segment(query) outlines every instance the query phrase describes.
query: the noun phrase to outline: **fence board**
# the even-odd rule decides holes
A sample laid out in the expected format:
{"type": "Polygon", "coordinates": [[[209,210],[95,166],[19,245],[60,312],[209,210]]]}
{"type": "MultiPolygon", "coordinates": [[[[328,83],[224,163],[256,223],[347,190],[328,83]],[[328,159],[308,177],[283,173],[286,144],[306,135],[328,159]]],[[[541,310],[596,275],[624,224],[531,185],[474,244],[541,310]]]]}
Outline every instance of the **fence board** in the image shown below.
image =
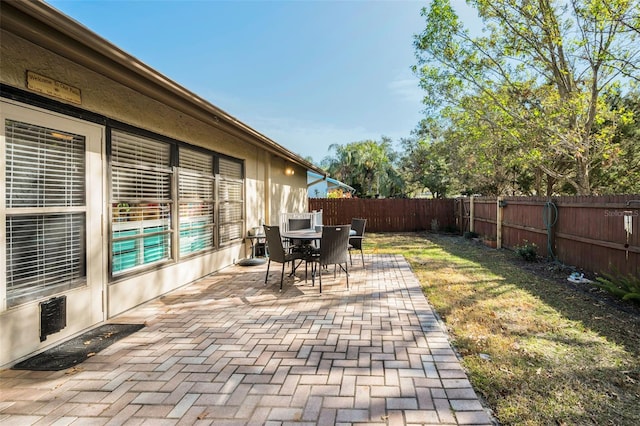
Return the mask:
{"type": "MultiPolygon", "coordinates": [[[[555,197],[551,199],[544,197],[504,197],[507,206],[503,208],[502,237],[502,247],[513,248],[532,242],[538,246],[538,253],[545,257],[554,257],[560,262],[597,273],[609,272],[614,269],[623,274],[640,275],[640,195],[555,197]],[[549,230],[545,221],[549,210],[553,211],[553,205],[557,210],[557,220],[549,230]],[[628,237],[624,229],[624,220],[625,212],[631,216],[633,231],[628,237]]],[[[479,234],[485,236],[495,236],[495,231],[491,227],[497,216],[497,198],[479,197],[474,199],[474,230],[479,234]]],[[[456,207],[457,211],[469,211],[471,199],[466,198],[455,201],[460,205],[456,207]]],[[[464,218],[463,226],[468,228],[470,219],[468,215],[464,218]]]]}
{"type": "Polygon", "coordinates": [[[351,219],[357,217],[367,219],[366,229],[372,232],[414,232],[432,229],[432,221],[437,220],[440,229],[455,229],[454,204],[454,199],[439,200],[421,199],[341,199],[309,198],[309,211],[322,210],[325,225],[335,225],[351,223],[351,219]]]}
{"type": "MultiPolygon", "coordinates": [[[[615,195],[617,196],[543,197],[503,197],[506,206],[502,208],[502,247],[513,249],[528,242],[538,245],[538,253],[545,258],[553,256],[562,263],[597,273],[609,272],[614,268],[623,274],[640,275],[640,195],[615,195]],[[632,233],[627,236],[624,227],[624,213],[631,216],[632,233]],[[554,213],[557,207],[557,219],[550,230],[545,222],[550,212],[554,213]]],[[[374,232],[412,232],[432,229],[432,220],[437,220],[441,229],[456,229],[461,233],[470,230],[471,198],[463,198],[443,200],[421,199],[329,199],[311,198],[309,202],[309,210],[323,210],[324,223],[333,225],[350,223],[353,217],[367,218],[367,230],[374,232]]],[[[496,237],[498,201],[496,197],[474,197],[473,227],[475,232],[485,237],[496,237]]]]}

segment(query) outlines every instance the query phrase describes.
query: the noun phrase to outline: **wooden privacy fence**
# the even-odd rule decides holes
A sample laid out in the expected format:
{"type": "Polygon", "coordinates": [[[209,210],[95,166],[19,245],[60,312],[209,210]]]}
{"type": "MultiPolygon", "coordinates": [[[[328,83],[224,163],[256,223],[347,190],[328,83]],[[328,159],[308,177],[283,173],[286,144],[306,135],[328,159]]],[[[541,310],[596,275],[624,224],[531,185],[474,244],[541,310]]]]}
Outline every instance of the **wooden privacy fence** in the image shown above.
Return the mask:
{"type": "Polygon", "coordinates": [[[640,275],[640,195],[617,196],[533,197],[508,197],[500,198],[480,197],[460,198],[455,201],[456,224],[462,232],[472,231],[484,237],[497,239],[497,247],[515,248],[528,242],[538,245],[538,254],[555,259],[565,264],[598,273],[617,271],[623,275],[631,274],[636,276],[640,275]]]}
{"type": "Polygon", "coordinates": [[[486,238],[496,239],[497,247],[514,248],[529,243],[537,244],[539,255],[556,259],[562,263],[597,273],[617,271],[622,274],[640,275],[640,195],[619,196],[533,197],[475,197],[439,200],[429,199],[333,199],[309,198],[309,211],[323,211],[323,223],[329,225],[350,223],[353,217],[367,218],[367,230],[374,232],[409,232],[432,230],[434,221],[441,230],[456,228],[461,234],[467,231],[473,231],[486,238]]]}
{"type": "Polygon", "coordinates": [[[374,232],[413,232],[425,230],[431,230],[433,225],[437,225],[441,229],[451,229],[455,228],[454,207],[454,199],[441,200],[423,199],[341,199],[309,198],[309,211],[322,211],[323,223],[327,225],[335,225],[351,223],[351,218],[367,218],[366,230],[374,232]]]}

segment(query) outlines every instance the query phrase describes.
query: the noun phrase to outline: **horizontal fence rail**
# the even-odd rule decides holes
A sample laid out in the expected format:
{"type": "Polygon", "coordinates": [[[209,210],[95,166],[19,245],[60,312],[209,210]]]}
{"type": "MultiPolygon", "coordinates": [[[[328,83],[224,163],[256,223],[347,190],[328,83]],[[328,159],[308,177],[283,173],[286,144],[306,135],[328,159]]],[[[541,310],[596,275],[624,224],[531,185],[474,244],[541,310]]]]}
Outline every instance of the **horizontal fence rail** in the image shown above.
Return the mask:
{"type": "Polygon", "coordinates": [[[640,274],[640,195],[604,196],[526,197],[480,197],[460,198],[456,200],[457,222],[462,224],[461,229],[473,231],[484,237],[496,239],[498,247],[514,248],[528,244],[536,244],[539,255],[582,269],[598,273],[640,274]]]}
{"type": "Polygon", "coordinates": [[[640,272],[640,195],[619,195],[614,196],[516,197],[465,197],[453,199],[309,199],[309,211],[323,211],[323,224],[334,225],[349,223],[353,217],[367,218],[367,231],[378,232],[412,232],[428,230],[456,230],[461,233],[472,231],[488,240],[496,240],[496,246],[513,249],[526,244],[535,244],[538,248],[538,254],[578,268],[597,273],[618,273],[638,276],[640,272]]]}

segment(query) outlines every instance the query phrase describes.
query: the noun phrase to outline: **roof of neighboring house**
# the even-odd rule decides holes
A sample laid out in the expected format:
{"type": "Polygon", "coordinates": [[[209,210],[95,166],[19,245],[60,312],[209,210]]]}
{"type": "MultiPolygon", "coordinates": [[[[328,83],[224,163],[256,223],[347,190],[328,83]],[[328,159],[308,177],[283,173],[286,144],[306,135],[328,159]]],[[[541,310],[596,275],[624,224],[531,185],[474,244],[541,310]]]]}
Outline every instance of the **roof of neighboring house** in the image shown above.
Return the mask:
{"type": "Polygon", "coordinates": [[[351,192],[356,192],[355,188],[348,185],[335,179],[327,177],[323,175],[310,171],[307,171],[308,178],[314,179],[310,182],[308,182],[308,187],[313,185],[322,182],[320,181],[325,181],[333,185],[348,191],[351,192]]]}
{"type": "Polygon", "coordinates": [[[260,147],[297,165],[325,176],[326,172],[202,98],[173,81],[117,47],[66,15],[42,1],[2,1],[2,12],[0,16],[1,27],[19,36],[141,93],[162,103],[260,147]]]}

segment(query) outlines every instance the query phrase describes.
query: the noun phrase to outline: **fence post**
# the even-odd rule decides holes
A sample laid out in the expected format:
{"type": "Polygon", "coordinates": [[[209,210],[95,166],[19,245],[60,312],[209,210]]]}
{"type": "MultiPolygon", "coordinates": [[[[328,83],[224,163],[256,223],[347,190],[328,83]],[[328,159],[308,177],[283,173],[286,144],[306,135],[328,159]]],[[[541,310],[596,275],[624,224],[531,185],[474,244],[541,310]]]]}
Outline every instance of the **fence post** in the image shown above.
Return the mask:
{"type": "Polygon", "coordinates": [[[470,196],[470,206],[469,231],[471,232],[475,232],[474,227],[474,196],[470,196]]]}
{"type": "Polygon", "coordinates": [[[496,248],[499,249],[502,247],[502,232],[503,210],[503,197],[497,197],[497,202],[496,206],[497,210],[496,219],[496,248]]]}

